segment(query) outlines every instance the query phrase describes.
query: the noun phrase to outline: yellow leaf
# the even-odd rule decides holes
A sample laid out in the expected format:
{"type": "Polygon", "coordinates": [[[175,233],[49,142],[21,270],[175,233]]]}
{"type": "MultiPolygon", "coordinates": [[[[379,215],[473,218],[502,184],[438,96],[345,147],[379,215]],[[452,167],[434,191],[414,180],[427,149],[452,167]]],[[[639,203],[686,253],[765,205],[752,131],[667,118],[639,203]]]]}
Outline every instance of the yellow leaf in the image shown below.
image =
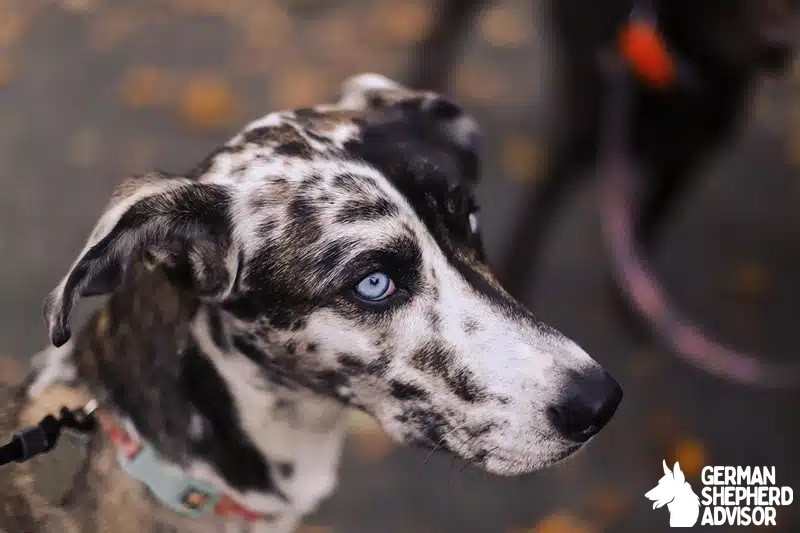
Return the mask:
{"type": "Polygon", "coordinates": [[[15,385],[20,382],[21,382],[25,374],[23,366],[20,362],[9,357],[0,355],[0,384],[5,385],[15,385]]]}
{"type": "Polygon", "coordinates": [[[769,285],[770,280],[768,271],[760,263],[748,263],[738,265],[734,270],[732,277],[732,287],[735,293],[742,298],[755,299],[763,296],[769,285]]]}
{"type": "Polygon", "coordinates": [[[574,516],[567,511],[560,511],[546,517],[533,527],[515,530],[519,533],[595,533],[596,529],[588,522],[574,516]]]}
{"type": "Polygon", "coordinates": [[[167,72],[159,68],[147,66],[138,66],[130,69],[126,73],[120,86],[120,96],[123,103],[128,106],[137,108],[152,107],[166,104],[169,96],[174,90],[167,72]]]}
{"type": "Polygon", "coordinates": [[[302,67],[293,67],[288,69],[279,76],[273,89],[274,101],[280,109],[292,109],[314,105],[324,100],[328,92],[328,82],[318,69],[314,69],[302,67]]]}
{"type": "Polygon", "coordinates": [[[591,512],[604,523],[614,522],[622,517],[630,507],[631,503],[630,498],[618,488],[612,487],[598,487],[589,494],[587,503],[591,512]]]}
{"type": "Polygon", "coordinates": [[[407,2],[397,3],[382,2],[374,12],[372,23],[376,38],[383,39],[393,42],[401,42],[418,41],[426,34],[430,20],[430,13],[422,4],[407,2]]]}
{"type": "Polygon", "coordinates": [[[522,45],[530,36],[529,16],[507,7],[496,6],[489,9],[480,20],[480,33],[484,40],[494,46],[503,47],[514,47],[522,45]]]}
{"type": "Polygon", "coordinates": [[[502,149],[503,166],[506,172],[511,179],[518,182],[535,181],[540,177],[546,166],[546,151],[539,141],[533,137],[522,135],[511,135],[505,138],[502,149]]]}
{"type": "Polygon", "coordinates": [[[706,462],[706,455],[705,448],[702,442],[689,438],[685,438],[674,442],[671,459],[680,463],[681,469],[687,477],[698,477],[706,462]]]}
{"type": "Polygon", "coordinates": [[[180,105],[180,115],[186,124],[195,131],[209,131],[223,128],[232,122],[235,113],[236,107],[231,87],[225,79],[215,74],[208,73],[192,77],[187,83],[182,95],[180,105]]]}

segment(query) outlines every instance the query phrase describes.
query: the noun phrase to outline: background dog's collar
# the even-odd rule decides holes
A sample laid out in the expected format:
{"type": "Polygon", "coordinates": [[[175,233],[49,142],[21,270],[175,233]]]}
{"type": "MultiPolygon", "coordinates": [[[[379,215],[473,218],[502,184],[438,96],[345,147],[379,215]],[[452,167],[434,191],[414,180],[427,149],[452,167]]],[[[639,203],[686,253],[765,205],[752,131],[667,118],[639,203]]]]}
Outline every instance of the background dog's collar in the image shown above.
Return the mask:
{"type": "Polygon", "coordinates": [[[263,514],[247,509],[213,485],[187,475],[179,469],[161,459],[151,445],[138,441],[116,423],[111,415],[99,410],[94,414],[100,425],[117,448],[117,454],[120,465],[127,474],[146,486],[159,502],[180,514],[193,517],[212,515],[238,519],[248,522],[275,519],[274,515],[263,514]]]}
{"type": "Polygon", "coordinates": [[[699,81],[695,71],[687,61],[670,46],[658,23],[657,3],[653,0],[639,0],[634,6],[628,19],[617,34],[617,47],[629,68],[640,82],[649,88],[659,90],[668,90],[683,86],[696,85],[699,81]]]}

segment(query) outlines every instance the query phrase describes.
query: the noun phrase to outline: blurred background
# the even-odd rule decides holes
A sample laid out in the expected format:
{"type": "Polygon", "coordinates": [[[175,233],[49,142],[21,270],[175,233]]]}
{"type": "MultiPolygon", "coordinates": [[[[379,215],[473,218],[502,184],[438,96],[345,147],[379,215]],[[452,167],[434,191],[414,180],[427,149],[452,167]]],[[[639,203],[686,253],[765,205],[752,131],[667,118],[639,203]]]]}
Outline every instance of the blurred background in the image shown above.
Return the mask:
{"type": "MultiPolygon", "coordinates": [[[[432,21],[431,1],[415,0],[0,0],[0,381],[11,383],[23,374],[28,357],[46,343],[40,303],[71,262],[115,186],[125,176],[155,168],[178,172],[188,169],[247,122],[274,109],[311,105],[336,98],[338,83],[353,74],[369,70],[401,78],[432,21]]],[[[623,386],[626,396],[614,420],[582,454],[548,471],[520,478],[495,478],[442,454],[395,447],[368,417],[354,413],[338,491],[304,526],[304,532],[495,532],[576,533],[666,531],[667,510],[654,511],[643,495],[661,476],[661,459],[679,460],[691,483],[705,464],[776,466],[778,484],[800,488],[798,391],[766,391],[738,386],[708,375],[674,358],[626,317],[610,282],[607,257],[601,237],[596,191],[588,181],[561,206],[538,259],[537,275],[523,299],[537,315],[573,338],[608,369],[623,386]]],[[[796,345],[800,316],[800,70],[796,61],[788,77],[761,82],[742,127],[682,200],[658,248],[654,263],[673,300],[718,338],[776,361],[800,358],[796,345]]],[[[511,229],[548,161],[548,134],[558,122],[552,72],[558,57],[541,4],[530,0],[497,0],[471,26],[446,91],[478,117],[486,137],[483,181],[479,189],[484,237],[490,259],[501,257],[510,246],[511,229]]],[[[778,511],[778,531],[800,531],[800,503],[778,511]]]]}

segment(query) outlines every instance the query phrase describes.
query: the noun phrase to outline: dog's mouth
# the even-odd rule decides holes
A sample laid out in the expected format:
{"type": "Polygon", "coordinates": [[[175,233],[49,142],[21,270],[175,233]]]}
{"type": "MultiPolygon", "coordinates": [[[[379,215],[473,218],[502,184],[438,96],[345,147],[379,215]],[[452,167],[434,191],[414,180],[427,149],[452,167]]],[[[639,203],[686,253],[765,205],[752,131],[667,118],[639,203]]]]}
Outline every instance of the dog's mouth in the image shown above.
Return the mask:
{"type": "Polygon", "coordinates": [[[570,444],[562,448],[544,455],[536,454],[522,455],[518,452],[514,453],[495,451],[481,458],[481,462],[472,462],[477,466],[493,474],[505,476],[512,476],[528,474],[553,466],[569,458],[582,448],[582,444],[570,444]]]}

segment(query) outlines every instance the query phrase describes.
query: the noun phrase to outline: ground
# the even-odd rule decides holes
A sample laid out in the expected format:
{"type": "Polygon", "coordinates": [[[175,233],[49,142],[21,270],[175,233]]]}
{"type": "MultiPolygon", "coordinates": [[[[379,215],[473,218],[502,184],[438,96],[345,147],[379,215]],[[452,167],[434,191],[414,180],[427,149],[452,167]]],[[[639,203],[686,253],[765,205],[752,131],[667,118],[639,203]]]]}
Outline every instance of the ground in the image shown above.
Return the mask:
{"type": "MultiPolygon", "coordinates": [[[[409,59],[410,46],[424,31],[429,15],[425,2],[362,2],[210,0],[64,0],[53,2],[0,0],[0,257],[0,376],[10,382],[30,355],[46,343],[40,303],[71,262],[115,184],[127,174],[155,168],[178,171],[189,168],[246,121],[277,108],[310,104],[335,95],[336,84],[344,77],[367,69],[397,76],[409,59]]],[[[589,182],[565,207],[547,244],[537,282],[526,299],[540,318],[569,334],[616,376],[626,392],[619,414],[585,451],[564,465],[524,478],[504,479],[485,474],[443,455],[393,447],[371,423],[355,416],[338,491],[309,522],[308,532],[386,532],[432,531],[569,533],[666,531],[667,510],[653,511],[644,495],[661,477],[661,460],[679,457],[690,482],[695,482],[703,464],[776,466],[779,483],[800,489],[797,417],[800,393],[755,391],[719,381],[677,360],[629,323],[609,287],[607,266],[599,232],[596,197],[589,182]]],[[[659,251],[657,266],[674,299],[717,336],[775,359],[795,359],[800,288],[800,67],[789,80],[763,83],[741,132],[685,200],[659,251]]],[[[545,135],[552,121],[546,22],[528,2],[512,0],[498,3],[475,31],[451,87],[454,96],[477,114],[487,135],[485,178],[481,186],[482,218],[490,257],[499,257],[530,180],[546,162],[545,135]]],[[[778,513],[779,531],[795,531],[800,523],[800,503],[778,513]]]]}

